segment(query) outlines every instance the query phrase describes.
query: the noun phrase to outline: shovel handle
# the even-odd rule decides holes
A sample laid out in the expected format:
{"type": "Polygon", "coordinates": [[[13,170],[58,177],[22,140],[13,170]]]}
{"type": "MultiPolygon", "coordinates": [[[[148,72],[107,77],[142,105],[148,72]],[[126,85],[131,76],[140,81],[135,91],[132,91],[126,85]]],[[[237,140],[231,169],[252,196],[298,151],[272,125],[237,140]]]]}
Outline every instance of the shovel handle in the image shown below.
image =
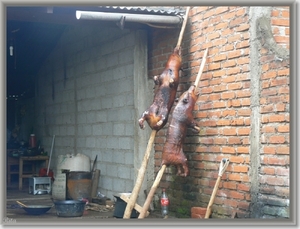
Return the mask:
{"type": "Polygon", "coordinates": [[[224,159],[226,158],[222,159],[220,166],[219,171],[218,177],[213,190],[209,203],[207,207],[206,214],[205,213],[205,218],[209,218],[212,209],[212,205],[214,201],[221,178],[225,171],[228,166],[229,162],[229,159],[224,159]]]}

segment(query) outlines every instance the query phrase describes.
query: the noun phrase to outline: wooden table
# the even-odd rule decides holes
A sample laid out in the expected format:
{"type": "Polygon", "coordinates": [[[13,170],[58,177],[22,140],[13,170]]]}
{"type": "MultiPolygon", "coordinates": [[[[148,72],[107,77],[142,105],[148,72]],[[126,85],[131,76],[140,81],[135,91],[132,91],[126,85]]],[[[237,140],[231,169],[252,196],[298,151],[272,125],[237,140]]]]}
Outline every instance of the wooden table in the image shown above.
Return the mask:
{"type": "Polygon", "coordinates": [[[28,174],[27,172],[26,175],[23,171],[23,165],[25,161],[29,161],[34,163],[34,164],[38,161],[45,161],[45,167],[48,167],[49,160],[49,156],[44,156],[38,155],[40,156],[23,156],[19,158],[19,190],[22,190],[23,180],[23,178],[28,178],[33,177],[34,173],[34,171],[31,172],[33,173],[28,174]]]}

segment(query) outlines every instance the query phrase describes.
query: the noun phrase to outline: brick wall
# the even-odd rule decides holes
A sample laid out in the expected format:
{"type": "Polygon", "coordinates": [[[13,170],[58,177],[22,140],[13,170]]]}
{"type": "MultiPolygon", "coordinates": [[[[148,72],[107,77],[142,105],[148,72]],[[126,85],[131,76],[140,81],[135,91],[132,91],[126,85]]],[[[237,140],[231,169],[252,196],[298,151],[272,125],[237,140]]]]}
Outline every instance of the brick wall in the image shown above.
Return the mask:
{"type": "MultiPolygon", "coordinates": [[[[262,213],[265,217],[289,217],[289,124],[289,59],[281,56],[264,45],[260,51],[261,55],[261,64],[262,68],[261,77],[261,95],[260,99],[261,127],[261,152],[260,187],[260,192],[259,201],[263,204],[262,213]]],[[[286,7],[274,7],[271,12],[271,26],[275,42],[279,45],[275,48],[289,48],[289,9],[286,7]]]]}
{"type": "MultiPolygon", "coordinates": [[[[160,187],[166,187],[171,200],[171,211],[180,217],[189,217],[191,206],[207,207],[218,173],[219,166],[222,158],[228,158],[230,163],[221,180],[214,203],[212,217],[223,218],[229,217],[236,212],[239,218],[250,217],[289,217],[287,212],[289,187],[288,180],[289,164],[289,59],[277,60],[269,48],[265,48],[260,40],[261,48],[257,48],[260,62],[254,66],[253,49],[250,54],[250,45],[251,37],[256,36],[249,30],[256,26],[250,22],[250,7],[215,7],[192,7],[189,16],[189,21],[186,29],[182,46],[183,50],[183,69],[178,94],[179,96],[195,80],[205,48],[209,47],[208,58],[200,83],[200,94],[194,109],[194,116],[201,126],[201,130],[199,134],[188,133],[184,146],[184,151],[187,157],[191,175],[185,178],[175,176],[176,170],[171,166],[167,169],[160,183],[160,187]],[[257,214],[254,210],[253,204],[261,210],[257,214]],[[258,112],[254,112],[255,107],[259,107],[258,112]]],[[[177,43],[179,30],[153,30],[151,39],[149,57],[149,76],[159,74],[162,70],[168,56],[177,43]]],[[[273,7],[271,11],[272,30],[276,42],[284,48],[288,48],[289,25],[287,8],[273,7]]],[[[161,155],[166,133],[167,124],[164,129],[158,132],[155,142],[155,163],[157,172],[161,161],[161,155]]],[[[161,194],[159,189],[156,194],[161,194]]]]}

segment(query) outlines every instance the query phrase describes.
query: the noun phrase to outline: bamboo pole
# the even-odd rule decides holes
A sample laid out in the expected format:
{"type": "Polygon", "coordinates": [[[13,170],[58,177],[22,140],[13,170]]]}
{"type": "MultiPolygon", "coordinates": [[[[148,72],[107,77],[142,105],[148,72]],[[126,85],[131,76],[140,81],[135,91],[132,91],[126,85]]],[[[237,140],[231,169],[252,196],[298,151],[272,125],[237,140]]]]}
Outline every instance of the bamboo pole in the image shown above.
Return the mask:
{"type": "Polygon", "coordinates": [[[156,178],[150,190],[143,206],[141,210],[138,218],[144,218],[146,216],[147,210],[148,210],[153,197],[156,191],[161,179],[166,168],[166,165],[162,165],[162,166],[158,173],[157,174],[156,178]]]}
{"type": "Polygon", "coordinates": [[[209,203],[207,207],[206,214],[205,213],[205,218],[209,218],[210,214],[211,214],[212,206],[213,203],[216,195],[217,189],[218,189],[221,178],[225,171],[229,163],[229,159],[227,159],[223,158],[220,165],[219,170],[218,177],[213,190],[209,203]]]}
{"type": "MultiPolygon", "coordinates": [[[[131,213],[134,206],[143,181],[146,170],[152,145],[153,145],[154,139],[157,132],[156,130],[152,130],[152,131],[147,147],[142,164],[139,171],[134,189],[133,188],[132,193],[128,202],[126,208],[124,212],[123,218],[130,218],[131,213]]],[[[179,48],[181,44],[183,36],[187,21],[188,15],[190,8],[191,7],[187,7],[186,12],[186,13],[182,26],[176,48],[179,48]]]]}
{"type": "Polygon", "coordinates": [[[179,36],[178,41],[176,47],[176,48],[180,48],[184,32],[186,27],[188,15],[190,8],[191,7],[187,7],[186,10],[185,18],[184,19],[181,30],[179,36]]]}
{"type": "Polygon", "coordinates": [[[208,52],[208,48],[206,48],[205,52],[202,58],[202,60],[197,76],[194,84],[196,87],[197,88],[202,74],[206,61],[208,52]]]}
{"type": "Polygon", "coordinates": [[[142,185],[142,184],[146,170],[152,146],[157,132],[156,130],[152,130],[148,143],[144,157],[140,168],[138,174],[137,178],[136,183],[128,201],[127,204],[126,208],[124,212],[123,218],[130,218],[132,210],[135,205],[138,194],[142,185]]]}

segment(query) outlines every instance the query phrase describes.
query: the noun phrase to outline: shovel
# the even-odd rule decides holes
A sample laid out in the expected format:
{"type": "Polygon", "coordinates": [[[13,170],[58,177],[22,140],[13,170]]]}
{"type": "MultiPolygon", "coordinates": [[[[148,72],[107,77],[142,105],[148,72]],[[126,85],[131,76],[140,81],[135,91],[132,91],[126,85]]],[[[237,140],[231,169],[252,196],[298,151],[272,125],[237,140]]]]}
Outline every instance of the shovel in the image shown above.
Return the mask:
{"type": "Polygon", "coordinates": [[[229,163],[229,159],[227,159],[223,158],[220,165],[219,170],[218,177],[213,190],[209,203],[207,207],[206,214],[205,213],[205,218],[209,218],[210,214],[211,214],[212,206],[213,203],[216,195],[217,189],[218,189],[221,178],[225,171],[229,163]]]}

